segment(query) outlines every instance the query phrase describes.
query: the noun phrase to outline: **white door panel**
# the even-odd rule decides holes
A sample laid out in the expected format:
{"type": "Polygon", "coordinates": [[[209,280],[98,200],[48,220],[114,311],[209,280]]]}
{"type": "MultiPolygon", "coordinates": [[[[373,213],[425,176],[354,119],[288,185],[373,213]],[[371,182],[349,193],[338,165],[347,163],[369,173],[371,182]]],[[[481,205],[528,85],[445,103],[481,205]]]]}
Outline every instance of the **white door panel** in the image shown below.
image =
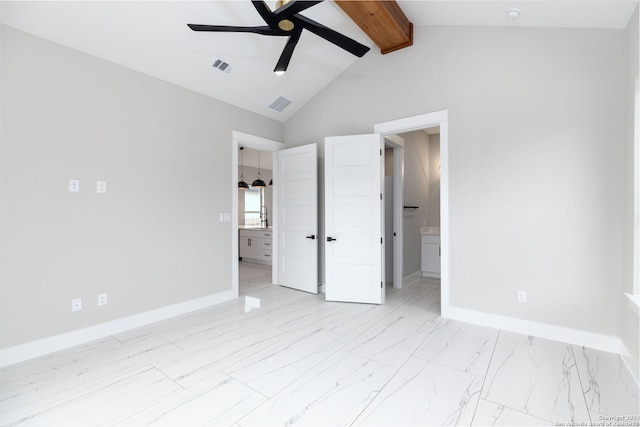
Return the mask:
{"type": "Polygon", "coordinates": [[[383,302],[382,271],[382,205],[381,196],[382,174],[382,158],[380,152],[383,142],[381,135],[354,135],[341,137],[325,137],[325,233],[327,237],[325,244],[325,264],[326,300],[381,304],[383,302]]]}
{"type": "Polygon", "coordinates": [[[317,186],[317,144],[312,144],[278,151],[278,175],[277,179],[279,211],[278,220],[278,276],[280,285],[312,293],[318,293],[317,186]]]}

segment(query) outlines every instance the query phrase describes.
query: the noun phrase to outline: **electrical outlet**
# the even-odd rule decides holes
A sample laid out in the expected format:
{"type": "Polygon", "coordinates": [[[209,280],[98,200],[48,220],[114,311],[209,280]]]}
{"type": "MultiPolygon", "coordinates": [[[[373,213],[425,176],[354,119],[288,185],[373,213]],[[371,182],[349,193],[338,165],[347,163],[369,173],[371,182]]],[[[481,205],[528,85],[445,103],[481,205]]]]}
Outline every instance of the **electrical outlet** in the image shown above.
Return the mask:
{"type": "Polygon", "coordinates": [[[76,312],[82,310],[82,299],[80,298],[76,298],[71,300],[71,310],[72,312],[76,312]]]}
{"type": "Polygon", "coordinates": [[[517,301],[520,303],[522,303],[526,304],[527,302],[527,293],[526,291],[518,290],[517,295],[517,301]]]}
{"type": "Polygon", "coordinates": [[[97,188],[96,186],[97,193],[103,193],[103,194],[107,192],[107,183],[104,181],[97,181],[97,188]]]}
{"type": "Polygon", "coordinates": [[[79,192],[80,190],[79,185],[80,187],[80,181],[76,179],[70,179],[69,182],[69,192],[79,192]]]}
{"type": "Polygon", "coordinates": [[[108,301],[107,293],[102,293],[98,295],[98,306],[103,306],[107,305],[108,301]]]}

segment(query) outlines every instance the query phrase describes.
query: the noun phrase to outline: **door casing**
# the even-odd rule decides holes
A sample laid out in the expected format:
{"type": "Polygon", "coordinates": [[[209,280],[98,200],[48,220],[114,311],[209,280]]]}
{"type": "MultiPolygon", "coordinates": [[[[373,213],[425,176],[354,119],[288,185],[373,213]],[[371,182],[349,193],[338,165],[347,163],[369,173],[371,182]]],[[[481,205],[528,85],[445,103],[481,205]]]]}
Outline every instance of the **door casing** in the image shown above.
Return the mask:
{"type": "Polygon", "coordinates": [[[448,126],[448,110],[442,110],[436,112],[418,115],[380,123],[374,125],[374,132],[385,136],[404,133],[433,127],[440,126],[440,157],[441,164],[440,177],[441,199],[440,211],[442,256],[441,261],[441,317],[451,317],[450,298],[450,246],[449,241],[450,237],[449,210],[449,149],[448,126]]]}

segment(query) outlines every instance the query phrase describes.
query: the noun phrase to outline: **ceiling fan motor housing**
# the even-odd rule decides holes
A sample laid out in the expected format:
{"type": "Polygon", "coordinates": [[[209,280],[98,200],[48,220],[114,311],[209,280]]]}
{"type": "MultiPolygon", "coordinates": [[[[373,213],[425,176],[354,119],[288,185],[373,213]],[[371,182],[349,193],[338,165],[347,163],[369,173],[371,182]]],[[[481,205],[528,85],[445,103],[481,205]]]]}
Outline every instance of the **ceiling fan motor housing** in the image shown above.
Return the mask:
{"type": "MultiPolygon", "coordinates": [[[[278,22],[278,26],[281,30],[286,31],[292,31],[295,26],[293,22],[287,19],[283,19],[278,22]]],[[[291,0],[277,0],[276,5],[276,10],[287,4],[291,0]]]]}

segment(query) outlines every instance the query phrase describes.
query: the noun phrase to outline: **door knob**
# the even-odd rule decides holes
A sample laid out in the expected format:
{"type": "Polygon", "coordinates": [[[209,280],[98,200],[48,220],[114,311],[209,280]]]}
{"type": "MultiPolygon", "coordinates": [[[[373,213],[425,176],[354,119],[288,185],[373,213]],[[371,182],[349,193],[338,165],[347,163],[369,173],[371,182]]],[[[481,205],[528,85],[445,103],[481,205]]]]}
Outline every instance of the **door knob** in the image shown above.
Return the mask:
{"type": "Polygon", "coordinates": [[[327,237],[327,242],[335,241],[338,240],[332,237],[327,237]]]}
{"type": "Polygon", "coordinates": [[[310,239],[315,240],[316,238],[316,236],[314,235],[310,235],[305,237],[308,239],[310,239]]]}

